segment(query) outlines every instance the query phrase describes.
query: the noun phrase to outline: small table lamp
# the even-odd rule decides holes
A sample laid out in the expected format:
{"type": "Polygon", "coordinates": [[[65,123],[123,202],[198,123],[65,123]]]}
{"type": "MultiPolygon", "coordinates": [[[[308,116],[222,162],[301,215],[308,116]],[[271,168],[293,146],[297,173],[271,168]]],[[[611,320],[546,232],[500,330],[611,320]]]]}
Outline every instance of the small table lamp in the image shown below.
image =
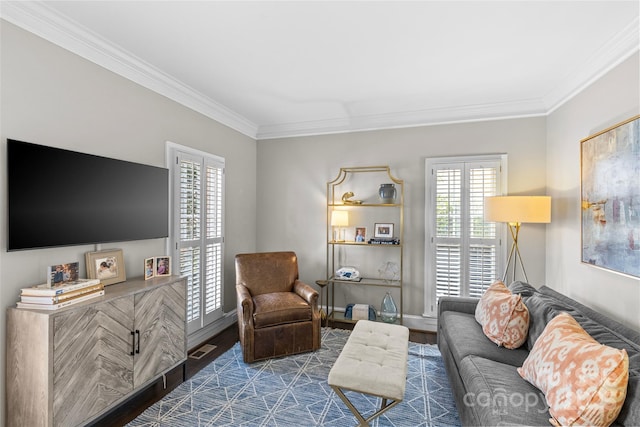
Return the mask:
{"type": "Polygon", "coordinates": [[[528,278],[524,266],[518,245],[518,236],[520,227],[522,223],[550,223],[551,213],[551,198],[548,196],[496,196],[485,198],[484,211],[484,218],[488,221],[508,223],[509,228],[513,241],[502,280],[505,281],[511,260],[513,259],[513,279],[515,282],[517,261],[519,261],[526,281],[528,282],[528,278]]]}
{"type": "Polygon", "coordinates": [[[340,210],[333,210],[331,213],[331,226],[337,228],[337,235],[335,229],[334,231],[333,240],[336,242],[344,242],[344,229],[341,228],[348,226],[349,222],[349,216],[348,211],[340,210]]]}

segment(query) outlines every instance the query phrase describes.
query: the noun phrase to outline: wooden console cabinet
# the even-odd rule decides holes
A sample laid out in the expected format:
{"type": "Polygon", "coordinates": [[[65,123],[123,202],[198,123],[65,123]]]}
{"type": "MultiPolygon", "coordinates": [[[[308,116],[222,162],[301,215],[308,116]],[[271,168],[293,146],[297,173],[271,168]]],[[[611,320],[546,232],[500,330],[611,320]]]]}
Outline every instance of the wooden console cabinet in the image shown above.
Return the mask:
{"type": "Polygon", "coordinates": [[[186,361],[186,279],[171,276],[147,280],[133,280],[106,287],[104,296],[93,299],[54,311],[46,311],[9,308],[7,315],[6,405],[8,426],[70,426],[83,425],[104,413],[168,371],[186,361]]]}

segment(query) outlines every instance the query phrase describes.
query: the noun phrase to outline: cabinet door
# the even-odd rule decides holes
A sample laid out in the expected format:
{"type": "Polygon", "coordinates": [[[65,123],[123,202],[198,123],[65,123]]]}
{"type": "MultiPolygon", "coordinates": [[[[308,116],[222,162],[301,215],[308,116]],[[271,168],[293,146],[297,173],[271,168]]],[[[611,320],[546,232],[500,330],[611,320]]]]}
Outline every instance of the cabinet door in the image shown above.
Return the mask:
{"type": "Polygon", "coordinates": [[[135,328],[139,333],[137,347],[140,352],[135,354],[134,386],[138,387],[186,359],[186,321],[185,280],[171,285],[165,286],[135,295],[135,328]]]}
{"type": "Polygon", "coordinates": [[[113,300],[68,312],[54,318],[53,327],[53,400],[54,426],[68,426],[81,424],[133,390],[133,373],[132,338],[131,334],[134,313],[133,296],[113,300]]]}

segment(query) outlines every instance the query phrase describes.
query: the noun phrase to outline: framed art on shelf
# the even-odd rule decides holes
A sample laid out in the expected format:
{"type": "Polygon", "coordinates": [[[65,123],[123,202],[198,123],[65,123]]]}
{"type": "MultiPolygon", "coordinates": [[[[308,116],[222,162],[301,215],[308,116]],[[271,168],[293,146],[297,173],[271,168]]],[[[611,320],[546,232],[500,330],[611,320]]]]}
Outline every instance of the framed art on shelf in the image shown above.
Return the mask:
{"type": "Polygon", "coordinates": [[[365,243],[366,241],[366,231],[367,231],[366,227],[355,227],[355,236],[354,241],[357,243],[365,243]]]}
{"type": "Polygon", "coordinates": [[[581,259],[583,263],[599,267],[636,278],[640,278],[640,114],[582,140],[580,144],[581,152],[581,259]]]}
{"type": "Polygon", "coordinates": [[[105,286],[125,281],[126,277],[123,253],[122,249],[104,250],[106,251],[87,252],[85,255],[86,260],[87,276],[90,279],[99,279],[105,286]]]}
{"type": "Polygon", "coordinates": [[[394,223],[375,223],[374,230],[374,238],[393,238],[394,234],[394,223]]]}

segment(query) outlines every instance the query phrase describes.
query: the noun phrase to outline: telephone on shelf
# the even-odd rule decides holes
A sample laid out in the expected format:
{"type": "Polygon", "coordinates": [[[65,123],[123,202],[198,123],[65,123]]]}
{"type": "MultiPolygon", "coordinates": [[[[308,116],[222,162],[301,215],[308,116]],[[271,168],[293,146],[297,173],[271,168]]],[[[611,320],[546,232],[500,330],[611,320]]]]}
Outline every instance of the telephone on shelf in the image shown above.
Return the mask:
{"type": "Polygon", "coordinates": [[[336,277],[341,280],[346,280],[359,281],[360,279],[360,274],[358,270],[352,267],[342,267],[336,271],[336,277]]]}

